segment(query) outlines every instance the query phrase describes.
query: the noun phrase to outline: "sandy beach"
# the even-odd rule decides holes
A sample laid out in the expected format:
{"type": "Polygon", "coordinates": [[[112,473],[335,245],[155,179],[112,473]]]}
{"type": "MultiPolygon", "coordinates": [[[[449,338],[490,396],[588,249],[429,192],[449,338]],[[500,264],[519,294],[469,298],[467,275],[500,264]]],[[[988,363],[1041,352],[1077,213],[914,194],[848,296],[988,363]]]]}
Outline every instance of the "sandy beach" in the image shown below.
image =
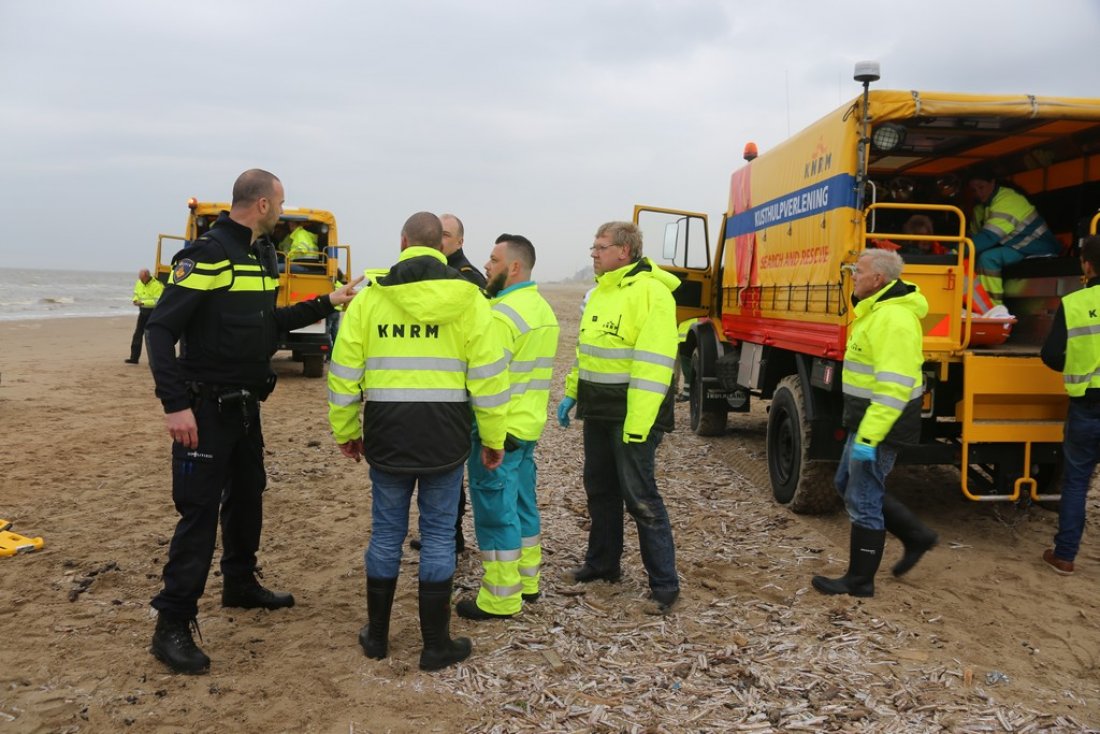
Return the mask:
{"type": "MultiPolygon", "coordinates": [[[[901,549],[890,539],[874,599],[827,598],[809,587],[813,573],[842,573],[847,557],[847,518],[796,516],[773,502],[766,484],[763,407],[732,419],[725,437],[704,440],[689,434],[685,404],[659,452],[658,476],[676,535],[683,599],[668,618],[645,614],[646,584],[630,522],[622,583],[570,587],[562,574],[582,559],[587,527],[581,472],[581,428],[548,424],[539,452],[545,557],[543,598],[512,621],[478,624],[454,618],[451,632],[471,637],[475,650],[469,661],[436,674],[420,673],[414,551],[404,556],[387,660],[367,660],[355,639],[366,618],[362,554],[369,537],[370,497],[366,467],[341,458],[327,429],[325,380],[307,379],[284,352],[275,357],[279,385],[262,409],[269,477],[260,559],[265,585],[294,592],[299,605],[275,612],[222,609],[220,577],[212,573],[200,606],[201,644],[213,661],[209,676],[173,676],[147,652],[154,621],[150,608],[176,518],[170,499],[169,443],[144,354],[139,366],[124,364],[135,319],[128,317],[0,322],[0,433],[7,448],[0,460],[0,514],[18,533],[45,538],[43,551],[0,559],[0,732],[347,732],[1078,731],[1100,728],[1100,512],[1095,491],[1076,576],[1061,578],[1042,566],[1038,556],[1051,540],[1058,518],[1048,510],[966,502],[957,488],[958,472],[944,468],[898,468],[890,486],[941,535],[941,544],[902,580],[888,574],[901,549]]],[[[572,352],[583,286],[544,287],[563,325],[551,406],[556,405],[572,352]]],[[[462,555],[456,578],[460,594],[471,594],[481,578],[476,550],[462,555]]]]}

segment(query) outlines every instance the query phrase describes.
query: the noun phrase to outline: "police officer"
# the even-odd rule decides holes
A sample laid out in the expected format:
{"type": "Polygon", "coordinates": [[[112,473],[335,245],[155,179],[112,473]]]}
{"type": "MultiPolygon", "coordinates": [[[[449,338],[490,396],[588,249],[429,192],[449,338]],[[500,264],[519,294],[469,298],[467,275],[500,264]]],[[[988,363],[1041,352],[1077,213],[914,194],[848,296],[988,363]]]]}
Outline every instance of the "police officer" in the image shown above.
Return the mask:
{"type": "Polygon", "coordinates": [[[422,545],[419,567],[419,618],[424,647],[418,663],[423,670],[437,670],[465,659],[472,649],[468,638],[450,638],[451,596],[455,562],[453,530],[464,463],[471,449],[471,407],[480,429],[483,463],[490,470],[499,466],[503,457],[508,399],[507,367],[499,339],[490,327],[490,306],[480,290],[447,266],[441,248],[442,225],[436,215],[423,211],[408,218],[401,232],[401,257],[386,275],[374,281],[348,306],[329,369],[329,420],[342,454],[357,461],[364,455],[370,465],[372,501],[371,537],[365,556],[369,624],[360,631],[359,642],[368,658],[381,659],[388,655],[388,630],[412,496],[416,489],[422,545]]]}
{"type": "Polygon", "coordinates": [[[537,509],[535,447],[546,422],[552,371],[560,331],[556,317],[530,276],[536,259],[533,243],[521,235],[503,234],[498,237],[486,267],[494,328],[500,333],[509,367],[510,397],[508,407],[506,453],[501,467],[491,472],[480,461],[480,440],[476,429],[468,469],[475,528],[484,574],[477,598],[460,600],[455,608],[460,617],[476,620],[507,618],[519,612],[523,603],[538,600],[541,558],[540,517],[537,509]]]}
{"type": "Polygon", "coordinates": [[[1065,423],[1063,448],[1064,466],[1058,528],[1053,547],[1043,551],[1042,561],[1059,575],[1072,575],[1085,524],[1086,502],[1092,476],[1100,457],[1100,287],[1100,235],[1091,235],[1082,241],[1080,259],[1087,287],[1064,296],[1041,352],[1041,359],[1050,368],[1063,373],[1064,388],[1069,396],[1069,407],[1065,423]]]}
{"type": "Polygon", "coordinates": [[[675,304],[672,293],[681,282],[642,254],[642,232],[631,222],[610,222],[600,226],[590,251],[597,283],[587,299],[578,336],[577,361],[566,382],[566,395],[558,406],[557,417],[563,428],[569,426],[571,409],[577,405],[577,417],[584,419],[584,483],[591,522],[584,564],[570,572],[575,583],[620,580],[625,505],[637,528],[641,553],[656,611],[666,614],[678,598],[680,592],[671,522],[655,481],[655,452],[665,433],[673,428],[673,396],[671,386],[678,344],[675,304]]]}
{"type": "Polygon", "coordinates": [[[209,669],[209,658],[195,645],[191,633],[212,560],[220,514],[222,533],[223,606],[273,609],[293,606],[293,596],[264,589],[256,579],[256,558],[261,532],[263,491],[266,485],[259,405],[275,385],[270,363],[278,331],[300,328],[324,318],[335,306],[349,301],[358,279],[331,294],[287,308],[275,308],[276,276],[271,255],[257,247],[257,239],[272,232],[282,212],[285,191],[278,177],[254,168],[241,174],[234,184],[231,211],[222,214],[211,229],[174,257],[171,280],[147,325],[147,345],[158,398],[162,401],[173,446],[172,496],[179,518],[163,573],[164,587],[151,602],[159,615],[150,651],[176,673],[203,673],[209,669]]]}
{"type": "Polygon", "coordinates": [[[149,269],[141,269],[134,286],[132,303],[139,308],[138,319],[132,339],[130,357],[124,361],[130,364],[135,364],[139,363],[145,328],[149,318],[164,289],[164,285],[158,279],[152,278],[149,269]]]}
{"type": "Polygon", "coordinates": [[[903,541],[904,557],[892,569],[896,577],[908,572],[939,538],[898,500],[885,494],[885,480],[894,467],[899,447],[918,442],[923,390],[923,336],[921,320],[928,312],[928,302],[916,286],[900,279],[904,263],[898,252],[882,249],[868,249],[859,257],[853,279],[855,319],[850,327],[842,374],[844,404],[842,422],[849,432],[834,482],[844,500],[850,519],[850,557],[848,570],[841,578],[812,577],[812,586],[826,595],[874,596],[874,579],[881,561],[887,530],[903,541]]]}

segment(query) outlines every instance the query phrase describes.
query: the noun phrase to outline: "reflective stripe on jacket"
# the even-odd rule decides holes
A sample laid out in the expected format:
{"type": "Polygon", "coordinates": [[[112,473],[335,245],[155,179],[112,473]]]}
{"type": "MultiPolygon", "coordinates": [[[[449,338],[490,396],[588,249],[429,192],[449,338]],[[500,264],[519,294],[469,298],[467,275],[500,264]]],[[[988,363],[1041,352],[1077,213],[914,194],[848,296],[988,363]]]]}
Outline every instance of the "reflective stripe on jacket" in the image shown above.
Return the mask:
{"type": "Polygon", "coordinates": [[[927,301],[916,286],[898,279],[873,295],[857,303],[854,310],[855,318],[850,327],[842,373],[844,401],[843,426],[857,431],[857,440],[872,446],[885,442],[892,445],[914,444],[919,441],[921,401],[923,390],[923,334],[920,320],[928,313],[927,301]]]}
{"type": "Polygon", "coordinates": [[[580,323],[576,362],[566,380],[566,395],[578,399],[577,418],[624,422],[624,440],[645,441],[652,427],[669,432],[674,426],[672,394],[670,390],[678,344],[675,304],[672,293],[679,285],[679,280],[648,258],[599,276],[596,287],[590,292],[580,323]]]}
{"type": "Polygon", "coordinates": [[[157,278],[150,278],[149,283],[143,283],[139,278],[135,283],[132,300],[136,300],[141,308],[153,308],[157,303],[164,290],[164,285],[157,278]]]}
{"type": "Polygon", "coordinates": [[[500,332],[508,367],[510,397],[508,411],[507,432],[517,438],[529,441],[538,441],[546,421],[553,366],[558,343],[560,329],[552,308],[540,294],[534,281],[514,285],[503,291],[490,302],[495,323],[500,332]]]}
{"type": "Polygon", "coordinates": [[[1062,302],[1066,324],[1066,349],[1063,376],[1064,389],[1071,398],[1084,397],[1087,389],[1100,389],[1100,288],[1088,287],[1064,296],[1062,302]]]}
{"type": "Polygon", "coordinates": [[[997,245],[1035,254],[1059,252],[1060,246],[1036,208],[1025,196],[1011,188],[998,186],[988,202],[974,207],[974,214],[970,223],[970,230],[975,239],[975,247],[979,253],[997,245]],[[983,237],[976,237],[984,232],[983,237]]]}
{"type": "Polygon", "coordinates": [[[430,248],[414,246],[406,248],[391,271],[360,292],[348,306],[332,354],[329,372],[329,421],[339,444],[363,436],[365,457],[373,466],[392,473],[439,472],[459,466],[470,452],[471,406],[484,444],[493,449],[503,448],[509,395],[506,360],[496,331],[490,328],[490,307],[480,290],[446,266],[442,253],[430,248]],[[361,424],[359,413],[360,399],[365,401],[361,424]]]}

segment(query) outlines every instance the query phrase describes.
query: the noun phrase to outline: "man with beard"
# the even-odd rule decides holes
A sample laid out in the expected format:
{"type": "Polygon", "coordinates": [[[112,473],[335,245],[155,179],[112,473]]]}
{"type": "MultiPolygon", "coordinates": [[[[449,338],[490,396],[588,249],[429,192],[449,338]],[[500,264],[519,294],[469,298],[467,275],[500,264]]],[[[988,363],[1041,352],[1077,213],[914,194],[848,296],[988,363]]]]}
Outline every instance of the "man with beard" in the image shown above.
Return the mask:
{"type": "Polygon", "coordinates": [[[333,293],[285,308],[275,308],[277,275],[262,245],[279,220],[284,200],[283,183],[268,171],[252,169],[242,173],[234,184],[231,211],[222,213],[211,229],[174,257],[172,277],[147,325],[147,347],[158,397],[164,406],[167,430],[172,439],[172,496],[179,518],[163,573],[164,587],[151,602],[159,615],[150,651],[176,673],[207,673],[210,660],[195,644],[191,633],[212,560],[219,521],[222,529],[223,607],[275,609],[294,605],[293,595],[266,590],[255,578],[262,521],[262,494],[266,485],[259,405],[274,388],[275,378],[270,365],[278,331],[297,329],[324,318],[335,306],[349,302],[361,277],[333,293]]]}
{"type": "Polygon", "coordinates": [[[495,331],[499,333],[508,365],[510,390],[504,460],[498,469],[489,470],[480,459],[480,437],[475,429],[474,446],[467,463],[475,528],[484,574],[477,598],[460,600],[456,608],[459,616],[474,620],[509,618],[519,612],[523,603],[538,600],[541,558],[540,519],[536,502],[536,482],[535,447],[546,421],[553,364],[560,330],[555,315],[531,278],[536,252],[531,242],[521,235],[501,234],[485,266],[495,331]]]}

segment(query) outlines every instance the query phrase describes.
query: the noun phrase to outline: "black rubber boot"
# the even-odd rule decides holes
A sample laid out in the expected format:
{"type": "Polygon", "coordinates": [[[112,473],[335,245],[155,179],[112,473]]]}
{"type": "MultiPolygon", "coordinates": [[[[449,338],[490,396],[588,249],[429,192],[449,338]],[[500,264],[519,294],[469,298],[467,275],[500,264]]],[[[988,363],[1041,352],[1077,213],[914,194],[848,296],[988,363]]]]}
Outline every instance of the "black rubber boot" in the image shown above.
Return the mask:
{"type": "Polygon", "coordinates": [[[368,658],[383,659],[388,655],[388,636],[392,605],[394,599],[397,579],[380,579],[367,577],[368,625],[364,626],[359,633],[359,642],[368,658]]]}
{"type": "Polygon", "coordinates": [[[424,645],[419,664],[420,670],[431,671],[438,670],[464,660],[470,655],[472,647],[470,640],[463,637],[451,639],[449,632],[449,625],[451,614],[451,596],[453,579],[449,578],[444,581],[436,582],[419,581],[419,612],[421,631],[424,645]]]}
{"type": "Polygon", "coordinates": [[[262,608],[271,610],[276,609],[293,607],[295,602],[294,597],[289,593],[271,591],[262,586],[252,576],[234,580],[226,577],[223,583],[222,606],[249,609],[262,608]]]}
{"type": "Polygon", "coordinates": [[[198,631],[197,621],[193,618],[173,617],[162,612],[158,615],[157,622],[151,645],[152,654],[176,673],[189,674],[203,674],[209,671],[210,659],[194,642],[191,631],[192,626],[198,631]]]}
{"type": "Polygon", "coordinates": [[[893,576],[901,576],[913,568],[925,553],[938,543],[938,535],[924,524],[899,500],[886,495],[883,502],[883,508],[886,530],[902,541],[904,548],[903,556],[892,568],[893,576]]]}
{"type": "Polygon", "coordinates": [[[873,530],[853,524],[850,531],[850,554],[849,569],[843,577],[832,579],[821,576],[813,576],[812,583],[813,587],[823,593],[832,595],[845,594],[857,597],[872,597],[874,593],[874,578],[880,564],[885,540],[885,530],[873,530]]]}

